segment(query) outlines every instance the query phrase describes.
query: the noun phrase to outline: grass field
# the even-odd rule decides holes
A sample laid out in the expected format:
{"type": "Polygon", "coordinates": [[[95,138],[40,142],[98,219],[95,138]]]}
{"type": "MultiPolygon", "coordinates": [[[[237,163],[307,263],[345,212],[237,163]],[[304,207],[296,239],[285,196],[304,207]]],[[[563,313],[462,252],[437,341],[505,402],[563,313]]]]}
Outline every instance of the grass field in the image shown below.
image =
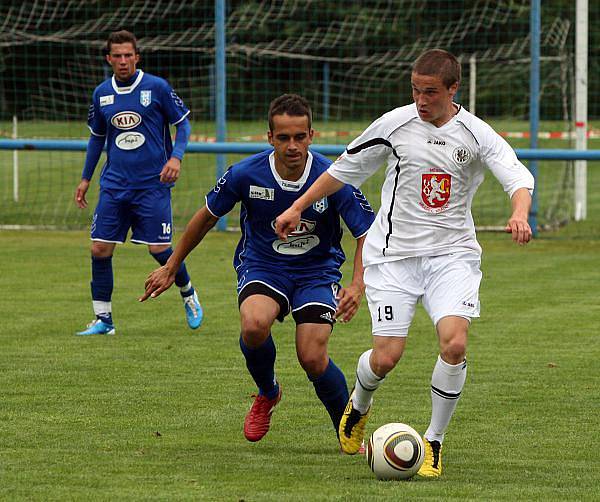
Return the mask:
{"type": "MultiPolygon", "coordinates": [[[[0,333],[4,355],[0,360],[3,389],[0,407],[0,500],[201,500],[268,501],[359,500],[600,500],[600,374],[599,369],[600,199],[595,188],[600,182],[599,163],[589,164],[588,221],[543,234],[526,248],[515,247],[506,235],[482,234],[484,280],[481,288],[482,317],[471,326],[467,384],[445,442],[443,478],[435,481],[377,482],[362,456],[341,456],[328,418],[296,360],[293,342],[293,323],[288,320],[273,330],[278,349],[277,372],[285,393],[267,437],[255,445],[244,440],[241,427],[254,389],[238,347],[239,326],[231,258],[238,234],[211,232],[187,262],[201,296],[207,318],[199,332],[188,331],[178,295],[174,290],[146,304],[137,303],[146,275],[156,266],[143,247],[126,244],[116,250],[113,305],[117,336],[83,338],[72,336],[92,318],[89,294],[89,241],[87,232],[0,231],[0,333]]],[[[19,204],[12,204],[11,152],[0,152],[0,223],[40,224],[46,221],[73,221],[82,228],[89,224],[89,213],[78,214],[70,198],[79,178],[83,153],[23,152],[22,171],[28,173],[19,204]]],[[[406,356],[378,392],[367,433],[387,422],[404,421],[423,433],[430,422],[429,380],[437,352],[434,330],[420,307],[410,333],[406,356]]],[[[185,172],[174,193],[174,211],[183,222],[203,203],[204,194],[214,181],[213,156],[188,156],[185,172]]],[[[351,324],[336,326],[329,351],[353,385],[357,357],[370,345],[370,323],[365,303],[351,324]]],[[[498,185],[486,184],[476,196],[476,204],[490,206],[504,218],[508,206],[498,185]]],[[[551,163],[542,165],[543,210],[559,171],[551,163]]],[[[27,135],[78,136],[73,130],[41,123],[27,135]]],[[[264,127],[239,125],[239,134],[253,134],[264,127]]],[[[497,124],[500,129],[523,130],[520,123],[497,124]]],[[[564,142],[548,142],[540,147],[565,148],[564,142]]],[[[358,125],[350,123],[335,126],[352,131],[358,125]]],[[[92,209],[97,195],[92,190],[89,197],[92,209]]],[[[525,140],[512,145],[526,148],[525,140]]]]}
{"type": "MultiPolygon", "coordinates": [[[[544,234],[527,248],[518,248],[504,235],[482,234],[484,280],[481,291],[482,318],[474,322],[470,335],[468,380],[445,442],[443,478],[435,481],[379,482],[372,476],[363,456],[341,456],[328,419],[295,358],[292,323],[288,320],[273,330],[278,349],[277,372],[285,394],[274,416],[272,429],[264,440],[253,445],[243,439],[242,424],[254,390],[238,347],[239,329],[231,258],[237,234],[212,232],[187,261],[206,310],[206,321],[197,333],[188,331],[177,293],[171,290],[157,300],[138,304],[145,276],[155,266],[144,248],[128,244],[120,247],[115,256],[115,290],[113,302],[117,336],[81,338],[72,335],[92,318],[89,294],[89,241],[85,232],[1,232],[0,315],[3,356],[0,360],[3,389],[0,410],[0,500],[294,500],[596,500],[600,499],[599,434],[600,426],[599,321],[600,247],[599,212],[587,222],[544,234]]],[[[378,392],[367,433],[390,421],[404,421],[423,433],[429,422],[429,379],[437,352],[434,331],[421,307],[411,330],[405,357],[378,392]]],[[[336,326],[329,352],[353,384],[357,356],[370,345],[368,316],[365,304],[351,324],[336,326]]]]}

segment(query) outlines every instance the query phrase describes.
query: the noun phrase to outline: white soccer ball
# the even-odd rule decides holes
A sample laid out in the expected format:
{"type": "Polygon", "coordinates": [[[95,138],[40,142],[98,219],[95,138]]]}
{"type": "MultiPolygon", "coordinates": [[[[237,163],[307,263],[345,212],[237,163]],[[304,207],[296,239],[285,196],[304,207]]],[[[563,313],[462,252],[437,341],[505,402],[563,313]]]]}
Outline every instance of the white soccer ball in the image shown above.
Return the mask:
{"type": "Polygon", "coordinates": [[[370,437],[366,450],[366,459],[371,469],[379,480],[407,479],[416,474],[423,462],[425,454],[425,448],[421,436],[411,427],[402,423],[388,423],[378,428],[370,437]]]}

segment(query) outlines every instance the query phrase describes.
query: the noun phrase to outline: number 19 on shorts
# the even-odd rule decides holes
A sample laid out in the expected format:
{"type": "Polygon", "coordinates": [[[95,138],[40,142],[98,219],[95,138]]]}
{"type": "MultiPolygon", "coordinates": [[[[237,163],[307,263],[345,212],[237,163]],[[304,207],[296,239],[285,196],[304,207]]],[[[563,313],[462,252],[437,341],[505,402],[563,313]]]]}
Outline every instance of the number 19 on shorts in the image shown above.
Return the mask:
{"type": "Polygon", "coordinates": [[[378,309],[378,322],[382,322],[383,320],[390,321],[394,319],[393,310],[391,305],[387,305],[383,306],[379,306],[378,309]]]}

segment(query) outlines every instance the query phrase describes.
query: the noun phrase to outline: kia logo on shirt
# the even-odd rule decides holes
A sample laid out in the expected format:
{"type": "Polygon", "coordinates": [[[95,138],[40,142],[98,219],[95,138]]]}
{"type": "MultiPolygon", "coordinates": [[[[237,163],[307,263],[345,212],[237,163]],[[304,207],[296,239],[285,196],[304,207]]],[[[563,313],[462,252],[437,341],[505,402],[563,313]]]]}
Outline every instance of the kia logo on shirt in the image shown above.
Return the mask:
{"type": "Polygon", "coordinates": [[[142,120],[141,116],[137,113],[132,111],[124,111],[114,115],[111,120],[112,125],[117,128],[123,130],[128,130],[134,128],[140,124],[142,120]]]}

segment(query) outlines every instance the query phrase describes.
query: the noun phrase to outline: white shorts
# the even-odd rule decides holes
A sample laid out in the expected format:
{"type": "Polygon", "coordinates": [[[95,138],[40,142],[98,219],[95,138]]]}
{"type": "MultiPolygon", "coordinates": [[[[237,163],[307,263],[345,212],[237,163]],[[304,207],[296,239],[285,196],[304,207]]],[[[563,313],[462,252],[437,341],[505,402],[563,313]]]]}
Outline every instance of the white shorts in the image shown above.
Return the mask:
{"type": "Polygon", "coordinates": [[[366,287],[366,295],[372,320],[372,334],[378,336],[407,336],[415,311],[416,305],[420,299],[435,326],[445,316],[457,316],[465,318],[470,321],[472,317],[479,317],[479,287],[482,275],[479,255],[472,253],[457,253],[442,256],[409,258],[367,266],[364,272],[364,280],[366,287]]]}

